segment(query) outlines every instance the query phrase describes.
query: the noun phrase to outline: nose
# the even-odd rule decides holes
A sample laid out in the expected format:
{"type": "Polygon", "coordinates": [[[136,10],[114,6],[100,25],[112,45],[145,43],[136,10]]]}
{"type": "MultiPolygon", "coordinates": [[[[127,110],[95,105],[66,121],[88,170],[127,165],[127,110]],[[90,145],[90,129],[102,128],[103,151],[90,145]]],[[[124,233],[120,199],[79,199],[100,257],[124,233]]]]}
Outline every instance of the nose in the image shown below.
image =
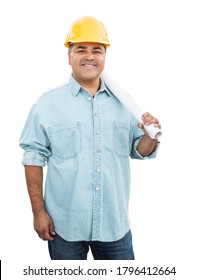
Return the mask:
{"type": "Polygon", "coordinates": [[[93,60],[95,57],[92,51],[91,50],[87,50],[85,57],[86,59],[93,60]]]}

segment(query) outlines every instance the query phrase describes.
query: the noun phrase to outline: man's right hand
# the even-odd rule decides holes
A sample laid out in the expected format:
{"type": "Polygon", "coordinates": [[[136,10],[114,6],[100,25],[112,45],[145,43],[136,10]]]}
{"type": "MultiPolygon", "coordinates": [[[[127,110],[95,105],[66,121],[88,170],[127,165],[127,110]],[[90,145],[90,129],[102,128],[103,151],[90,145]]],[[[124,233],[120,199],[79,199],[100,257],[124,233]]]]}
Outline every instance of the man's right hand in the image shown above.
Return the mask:
{"type": "Polygon", "coordinates": [[[56,234],[54,228],[53,223],[51,219],[46,211],[43,211],[36,214],[34,214],[34,228],[37,233],[41,239],[51,241],[49,240],[53,240],[53,235],[55,235],[56,234]]]}

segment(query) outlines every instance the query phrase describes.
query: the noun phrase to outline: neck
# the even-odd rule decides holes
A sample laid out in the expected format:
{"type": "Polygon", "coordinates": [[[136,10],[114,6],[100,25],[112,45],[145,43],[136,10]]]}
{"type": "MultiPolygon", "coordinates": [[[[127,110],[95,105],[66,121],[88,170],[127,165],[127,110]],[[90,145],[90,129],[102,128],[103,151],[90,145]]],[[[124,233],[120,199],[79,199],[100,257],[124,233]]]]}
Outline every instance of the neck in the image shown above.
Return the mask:
{"type": "Polygon", "coordinates": [[[82,85],[92,96],[96,96],[95,95],[99,89],[100,85],[94,86],[96,85],[89,85],[85,84],[87,85],[82,85]]]}
{"type": "Polygon", "coordinates": [[[92,96],[96,96],[95,95],[99,89],[100,87],[100,79],[99,77],[96,79],[88,81],[90,80],[88,80],[84,81],[86,80],[80,80],[75,78],[79,84],[85,88],[92,96]]]}

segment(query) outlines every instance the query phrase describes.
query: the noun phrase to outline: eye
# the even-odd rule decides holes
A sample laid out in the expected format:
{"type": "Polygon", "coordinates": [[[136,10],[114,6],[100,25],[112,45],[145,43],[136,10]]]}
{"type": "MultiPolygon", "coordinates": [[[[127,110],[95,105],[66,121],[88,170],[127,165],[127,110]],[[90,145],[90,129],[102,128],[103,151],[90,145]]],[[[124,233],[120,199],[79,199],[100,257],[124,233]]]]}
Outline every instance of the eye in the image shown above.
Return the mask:
{"type": "Polygon", "coordinates": [[[101,54],[101,50],[94,50],[93,53],[97,54],[101,54]]]}

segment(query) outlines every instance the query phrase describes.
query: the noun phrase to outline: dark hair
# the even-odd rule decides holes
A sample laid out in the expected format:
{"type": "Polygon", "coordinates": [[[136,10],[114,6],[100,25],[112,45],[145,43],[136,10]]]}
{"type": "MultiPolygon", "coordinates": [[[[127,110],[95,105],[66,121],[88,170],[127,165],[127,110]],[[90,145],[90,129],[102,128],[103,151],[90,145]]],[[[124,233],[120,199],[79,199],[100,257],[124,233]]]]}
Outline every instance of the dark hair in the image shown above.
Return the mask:
{"type": "Polygon", "coordinates": [[[69,43],[68,52],[71,52],[73,45],[73,43],[69,43]]]}

